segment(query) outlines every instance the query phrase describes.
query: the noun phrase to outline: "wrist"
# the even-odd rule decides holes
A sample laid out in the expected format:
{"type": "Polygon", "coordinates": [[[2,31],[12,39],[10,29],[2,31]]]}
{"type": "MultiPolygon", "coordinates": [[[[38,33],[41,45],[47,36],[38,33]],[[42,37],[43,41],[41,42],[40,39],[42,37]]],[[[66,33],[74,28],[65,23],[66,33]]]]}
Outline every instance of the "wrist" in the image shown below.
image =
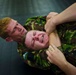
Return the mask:
{"type": "Polygon", "coordinates": [[[65,22],[64,20],[64,16],[63,16],[60,14],[56,15],[53,19],[53,22],[56,26],[61,24],[65,22]]]}
{"type": "Polygon", "coordinates": [[[63,70],[65,70],[68,65],[68,62],[66,61],[64,62],[59,64],[58,66],[63,70]]]}
{"type": "Polygon", "coordinates": [[[56,16],[52,18],[52,23],[56,26],[60,24],[59,21],[58,17],[56,16]]]}

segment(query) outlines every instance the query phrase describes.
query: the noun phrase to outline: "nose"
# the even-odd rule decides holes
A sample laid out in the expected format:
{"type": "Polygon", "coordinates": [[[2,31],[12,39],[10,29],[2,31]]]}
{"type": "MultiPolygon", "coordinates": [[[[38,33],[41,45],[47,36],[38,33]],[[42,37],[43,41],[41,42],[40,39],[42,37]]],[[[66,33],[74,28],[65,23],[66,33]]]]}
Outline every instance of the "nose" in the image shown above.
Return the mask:
{"type": "Polygon", "coordinates": [[[20,32],[22,29],[18,27],[17,26],[17,30],[20,32]]]}
{"type": "Polygon", "coordinates": [[[38,41],[39,40],[38,36],[33,36],[33,39],[38,41]]]}

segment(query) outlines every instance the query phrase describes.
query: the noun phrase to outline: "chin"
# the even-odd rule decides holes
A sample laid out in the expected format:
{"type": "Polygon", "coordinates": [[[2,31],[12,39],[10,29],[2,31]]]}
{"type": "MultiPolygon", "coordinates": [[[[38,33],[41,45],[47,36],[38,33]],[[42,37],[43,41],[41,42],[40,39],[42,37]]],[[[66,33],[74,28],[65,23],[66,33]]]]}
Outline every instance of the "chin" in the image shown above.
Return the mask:
{"type": "Polygon", "coordinates": [[[45,48],[36,48],[36,49],[32,49],[36,51],[37,50],[37,51],[45,48]]]}

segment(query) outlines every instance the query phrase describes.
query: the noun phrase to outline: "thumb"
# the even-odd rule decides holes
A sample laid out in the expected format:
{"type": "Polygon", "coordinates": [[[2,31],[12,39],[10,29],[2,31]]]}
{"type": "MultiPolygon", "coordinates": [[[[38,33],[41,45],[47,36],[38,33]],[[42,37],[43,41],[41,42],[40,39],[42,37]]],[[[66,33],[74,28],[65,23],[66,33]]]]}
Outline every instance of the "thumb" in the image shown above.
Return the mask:
{"type": "Polygon", "coordinates": [[[45,31],[47,28],[46,23],[44,26],[45,31]]]}
{"type": "Polygon", "coordinates": [[[45,24],[44,28],[47,34],[50,34],[49,28],[45,25],[47,24],[45,24]]]}
{"type": "Polygon", "coordinates": [[[46,29],[46,33],[49,35],[51,33],[47,30],[46,29]]]}
{"type": "Polygon", "coordinates": [[[50,34],[51,33],[54,31],[54,28],[47,28],[46,31],[46,33],[50,34]]]}

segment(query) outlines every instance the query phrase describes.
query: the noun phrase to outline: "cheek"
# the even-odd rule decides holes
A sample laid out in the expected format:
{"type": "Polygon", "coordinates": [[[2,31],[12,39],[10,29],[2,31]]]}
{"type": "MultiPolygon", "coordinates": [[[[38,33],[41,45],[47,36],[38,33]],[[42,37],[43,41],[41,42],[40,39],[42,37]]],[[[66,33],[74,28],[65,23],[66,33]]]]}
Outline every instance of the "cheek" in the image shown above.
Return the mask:
{"type": "Polygon", "coordinates": [[[21,24],[20,27],[21,29],[25,29],[24,28],[21,24]]]}
{"type": "Polygon", "coordinates": [[[17,31],[12,35],[17,36],[22,36],[20,32],[18,31],[17,31]]]}
{"type": "Polygon", "coordinates": [[[17,33],[16,33],[12,35],[12,38],[16,39],[21,38],[21,35],[17,33]]]}
{"type": "Polygon", "coordinates": [[[29,37],[25,39],[25,43],[28,48],[32,47],[31,46],[30,40],[31,42],[30,37],[29,37]]]}

